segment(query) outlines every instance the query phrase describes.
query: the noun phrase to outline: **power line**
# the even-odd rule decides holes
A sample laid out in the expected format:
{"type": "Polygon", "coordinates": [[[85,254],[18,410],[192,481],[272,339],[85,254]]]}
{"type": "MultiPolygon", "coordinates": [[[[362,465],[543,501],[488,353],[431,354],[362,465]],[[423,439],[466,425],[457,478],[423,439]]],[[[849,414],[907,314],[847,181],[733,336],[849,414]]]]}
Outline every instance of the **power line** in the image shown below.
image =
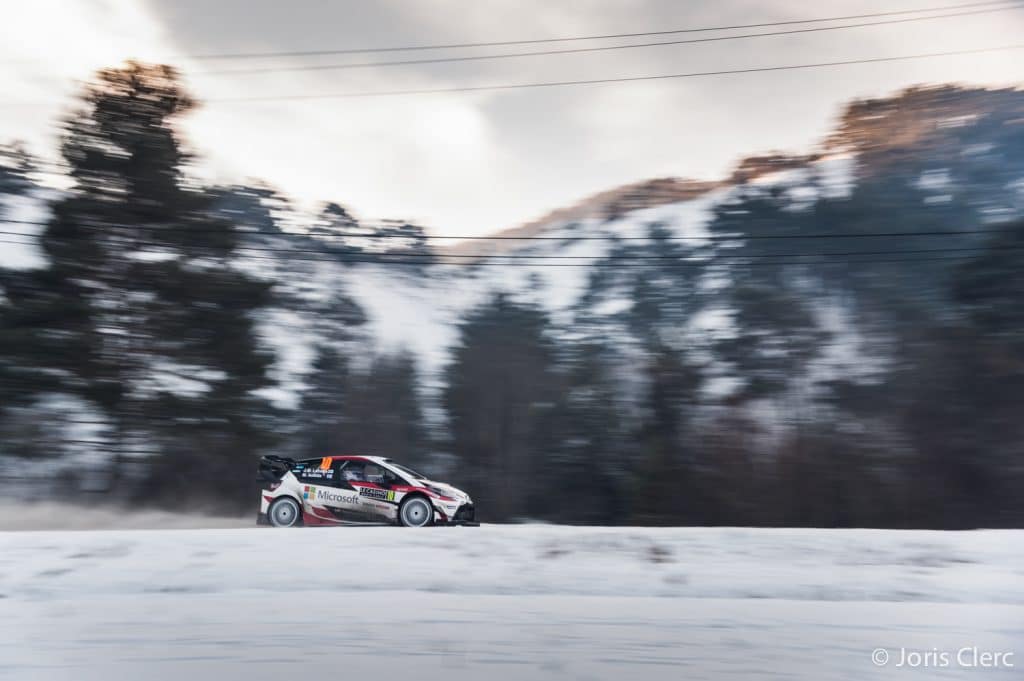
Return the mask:
{"type": "Polygon", "coordinates": [[[1006,0],[991,1],[939,6],[915,9],[768,22],[650,31],[534,39],[393,46],[369,48],[327,49],[288,51],[249,52],[181,55],[177,59],[208,60],[236,60],[365,54],[396,52],[456,49],[542,44],[641,37],[760,28],[895,16],[975,8],[1006,4],[1006,0]]]}
{"type": "MultiPolygon", "coordinates": [[[[391,265],[405,265],[423,267],[430,265],[449,266],[457,266],[471,269],[479,267],[521,267],[528,268],[551,267],[566,267],[603,268],[610,269],[632,267],[650,267],[646,262],[630,262],[602,264],[603,259],[595,258],[598,262],[583,263],[547,262],[540,263],[532,262],[448,262],[442,261],[430,262],[419,259],[409,260],[403,255],[397,254],[383,258],[344,258],[336,262],[345,263],[391,265]]],[[[731,267],[789,265],[854,264],[860,263],[869,264],[892,262],[923,262],[941,260],[951,260],[974,257],[973,253],[965,253],[960,255],[932,258],[917,258],[898,260],[859,259],[855,260],[781,261],[748,257],[746,262],[714,263],[714,258],[696,259],[680,258],[672,264],[682,265],[716,265],[725,264],[731,267]]],[[[253,259],[273,259],[269,257],[248,256],[253,259]]],[[[324,259],[310,259],[310,261],[324,261],[324,259]]],[[[292,258],[299,261],[303,258],[292,258]]]]}
{"type": "MultiPolygon", "coordinates": [[[[237,245],[228,250],[230,255],[245,258],[255,257],[248,253],[238,253],[239,250],[273,253],[280,254],[270,259],[288,259],[331,262],[344,261],[344,256],[394,258],[421,258],[433,260],[551,260],[636,260],[675,261],[682,260],[683,256],[675,255],[613,254],[585,255],[540,255],[519,253],[505,254],[485,253],[463,254],[369,251],[359,249],[326,251],[321,249],[281,248],[237,245]],[[295,254],[315,254],[323,257],[314,258],[291,257],[295,254]]],[[[752,254],[715,252],[706,256],[717,259],[745,259],[756,258],[854,256],[988,251],[988,246],[866,251],[783,253],[758,253],[752,254]]],[[[0,243],[23,245],[36,245],[31,242],[0,239],[0,243]]],[[[167,246],[159,242],[134,242],[141,246],[167,246]]],[[[67,239],[81,238],[82,234],[55,238],[67,239]]],[[[697,254],[692,262],[702,262],[706,259],[697,254]]],[[[1024,250],[1024,247],[1011,247],[1000,250],[1024,250]]],[[[0,234],[12,234],[1,230],[0,234]]],[[[195,248],[205,248],[201,244],[195,248]]]]}
{"type": "MultiPolygon", "coordinates": [[[[363,232],[335,232],[327,236],[333,238],[352,238],[422,240],[512,241],[644,241],[659,242],[773,240],[852,238],[896,238],[998,234],[1010,231],[1005,227],[964,230],[941,230],[874,232],[840,232],[807,234],[795,233],[773,234],[712,234],[701,236],[675,236],[662,239],[647,236],[633,237],[613,235],[567,236],[514,236],[502,235],[484,236],[428,235],[378,234],[363,232]]],[[[145,225],[108,225],[117,228],[174,233],[206,234],[214,230],[182,228],[170,226],[145,225]]],[[[271,238],[292,238],[323,239],[326,237],[292,232],[282,232],[278,234],[268,234],[259,232],[235,231],[233,235],[267,236],[271,238]]],[[[50,223],[43,221],[15,220],[0,219],[0,223],[46,226],[50,223]]],[[[34,237],[38,235],[0,230],[0,234],[34,237]]],[[[80,225],[84,227],[100,229],[100,225],[80,225]]]]}
{"type": "Polygon", "coordinates": [[[558,50],[545,50],[526,52],[477,55],[338,64],[305,64],[202,71],[192,71],[190,75],[247,75],[278,72],[345,70],[380,67],[407,66],[427,64],[450,63],[587,53],[726,41],[766,37],[791,35],[905,23],[993,13],[1019,9],[1024,9],[1022,5],[1012,4],[1008,6],[920,17],[915,17],[829,26],[689,39],[618,45],[586,47],[558,50]]]}
{"type": "Polygon", "coordinates": [[[502,91],[550,87],[559,87],[692,78],[816,69],[852,65],[887,63],[945,57],[990,53],[1023,49],[1024,43],[1005,46],[925,53],[909,55],[765,67],[642,76],[634,76],[592,79],[518,83],[440,88],[322,93],[223,98],[209,98],[203,101],[210,103],[241,103],[333,99],[349,99],[417,95],[446,94],[491,91],[502,91]]]}
{"type": "MultiPolygon", "coordinates": [[[[495,91],[510,91],[524,89],[597,85],[652,81],[805,70],[854,65],[888,63],[946,57],[985,54],[1024,49],[1024,44],[1012,44],[1002,46],[895,56],[785,65],[682,73],[572,80],[531,82],[437,88],[409,89],[326,93],[321,92],[241,97],[207,98],[203,102],[217,104],[238,104],[283,101],[309,101],[335,99],[353,99],[404,96],[450,94],[495,91]]],[[[9,101],[2,104],[9,106],[37,106],[45,103],[38,101],[9,101]]]]}
{"type": "MultiPolygon", "coordinates": [[[[470,269],[485,267],[528,268],[559,267],[615,268],[650,267],[648,261],[658,261],[664,265],[686,265],[705,266],[724,265],[739,267],[754,265],[776,266],[781,265],[818,265],[843,263],[924,262],[940,260],[951,260],[975,257],[987,249],[981,248],[920,249],[877,251],[766,254],[725,254],[717,253],[694,257],[632,256],[601,255],[593,256],[460,256],[471,260],[451,260],[454,256],[437,254],[397,253],[359,253],[339,254],[332,258],[329,253],[314,257],[290,254],[286,251],[273,255],[256,255],[232,252],[230,256],[238,260],[264,260],[294,262],[330,262],[340,264],[404,265],[420,267],[437,266],[454,266],[470,269]],[[866,259],[862,256],[924,254],[932,253],[956,254],[945,257],[913,258],[895,261],[891,260],[866,259]],[[818,258],[818,260],[780,260],[780,258],[818,258]],[[585,259],[589,262],[564,262],[569,259],[585,259]]],[[[1024,250],[1019,247],[1007,250],[1024,250]]],[[[24,244],[20,242],[3,242],[24,244]]]]}
{"type": "MultiPolygon", "coordinates": [[[[592,262],[583,263],[571,262],[497,262],[493,260],[461,261],[444,261],[445,256],[435,256],[436,260],[411,259],[414,254],[395,254],[385,256],[363,257],[347,257],[335,259],[323,258],[284,258],[291,261],[322,262],[335,262],[343,264],[405,265],[418,267],[437,266],[454,266],[469,269],[484,267],[531,268],[562,267],[575,267],[607,269],[652,267],[640,257],[633,261],[615,262],[615,258],[594,257],[592,262]]],[[[662,261],[664,265],[699,266],[716,266],[725,265],[731,267],[758,266],[847,264],[870,264],[894,262],[925,262],[943,260],[954,260],[974,257],[978,254],[965,252],[959,255],[931,258],[913,258],[898,260],[862,259],[816,260],[777,260],[772,258],[791,257],[817,257],[821,258],[844,255],[827,253],[817,254],[792,254],[773,256],[766,254],[728,257],[714,256],[703,258],[679,258],[669,261],[662,261]]],[[[261,260],[275,260],[273,256],[242,256],[242,258],[261,260]]],[[[877,252],[876,253],[898,255],[904,251],[877,252]]]]}

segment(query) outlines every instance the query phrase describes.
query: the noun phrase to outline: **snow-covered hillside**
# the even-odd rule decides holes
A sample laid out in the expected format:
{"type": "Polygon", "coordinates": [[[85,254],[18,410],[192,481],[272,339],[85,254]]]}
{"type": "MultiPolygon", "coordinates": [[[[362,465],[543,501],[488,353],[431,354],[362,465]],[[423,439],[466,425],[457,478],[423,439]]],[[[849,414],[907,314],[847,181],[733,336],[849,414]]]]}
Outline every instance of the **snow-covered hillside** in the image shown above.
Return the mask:
{"type": "MultiPolygon", "coordinates": [[[[0,678],[63,681],[101,679],[277,679],[289,676],[410,676],[421,679],[636,678],[649,675],[701,679],[769,679],[960,678],[980,671],[960,667],[896,669],[901,649],[955,651],[966,646],[1005,652],[1019,648],[1024,618],[1024,534],[1018,531],[942,532],[834,530],[578,528],[551,526],[487,526],[410,531],[392,528],[204,530],[149,532],[33,532],[0,534],[0,596],[5,614],[0,623],[0,678]],[[885,647],[893,662],[881,670],[872,663],[871,653],[885,647]]],[[[986,678],[1014,678],[1019,668],[985,669],[986,678]]]]}
{"type": "MultiPolygon", "coordinates": [[[[288,241],[280,236],[257,235],[246,243],[256,249],[282,248],[280,259],[268,258],[266,250],[243,250],[237,265],[246,271],[274,281],[280,291],[310,303],[327,306],[339,293],[349,296],[366,314],[367,345],[379,352],[409,351],[415,355],[428,384],[435,382],[458,335],[458,323],[470,309],[501,293],[542,307],[560,329],[572,327],[596,270],[613,263],[608,259],[622,246],[657,257],[659,239],[676,240],[686,249],[695,251],[708,244],[706,227],[715,207],[734,199],[740,189],[735,186],[715,187],[693,198],[626,212],[612,219],[598,216],[533,225],[529,233],[542,239],[501,242],[501,252],[478,262],[469,255],[491,253],[492,242],[461,242],[442,263],[419,268],[361,263],[345,264],[322,257],[297,260],[287,253],[288,241]]],[[[284,389],[271,394],[281,407],[295,406],[295,393],[315,356],[314,345],[331,339],[320,313],[301,314],[283,310],[262,320],[263,338],[275,348],[284,389]]],[[[814,161],[805,167],[762,175],[743,188],[746,197],[773,192],[787,195],[794,211],[804,210],[820,199],[846,196],[854,184],[855,158],[844,153],[814,161]]],[[[631,291],[610,291],[584,311],[616,324],[612,318],[632,307],[631,291]]],[[[695,324],[722,325],[729,315],[720,313],[695,319],[695,324]]]]}

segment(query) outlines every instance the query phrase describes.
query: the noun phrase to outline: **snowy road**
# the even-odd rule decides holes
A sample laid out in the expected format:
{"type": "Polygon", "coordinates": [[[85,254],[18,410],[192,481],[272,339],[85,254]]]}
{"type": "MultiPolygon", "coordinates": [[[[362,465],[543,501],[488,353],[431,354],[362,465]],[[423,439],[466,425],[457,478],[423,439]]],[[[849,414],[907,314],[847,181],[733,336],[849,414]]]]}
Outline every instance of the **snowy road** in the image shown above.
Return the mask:
{"type": "Polygon", "coordinates": [[[1024,532],[933,533],[929,532],[598,528],[492,527],[412,531],[388,528],[342,528],[295,530],[202,530],[0,533],[0,680],[247,679],[384,677],[451,680],[687,678],[776,679],[1024,678],[1024,532]],[[1014,653],[996,668],[965,667],[982,653],[1014,653]],[[871,654],[884,647],[891,658],[883,668],[873,664],[871,654]],[[896,666],[908,652],[923,656],[915,668],[896,666]]]}

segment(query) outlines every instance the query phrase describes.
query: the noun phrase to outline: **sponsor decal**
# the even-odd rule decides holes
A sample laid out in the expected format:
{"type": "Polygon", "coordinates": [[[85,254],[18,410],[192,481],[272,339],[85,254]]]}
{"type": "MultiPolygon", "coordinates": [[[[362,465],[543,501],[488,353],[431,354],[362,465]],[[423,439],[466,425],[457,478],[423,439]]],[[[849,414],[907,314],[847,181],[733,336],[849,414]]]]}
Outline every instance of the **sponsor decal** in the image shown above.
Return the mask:
{"type": "Polygon", "coordinates": [[[357,504],[359,500],[358,496],[354,494],[342,494],[331,488],[320,488],[310,485],[306,485],[303,489],[303,497],[305,500],[332,504],[357,504]]]}
{"type": "Polygon", "coordinates": [[[361,487],[359,491],[359,495],[374,499],[393,502],[395,499],[395,492],[391,490],[385,490],[374,488],[361,487]]]}
{"type": "Polygon", "coordinates": [[[335,504],[357,504],[359,499],[357,495],[353,494],[347,495],[339,493],[331,489],[321,489],[317,490],[316,497],[317,501],[335,504]]]}

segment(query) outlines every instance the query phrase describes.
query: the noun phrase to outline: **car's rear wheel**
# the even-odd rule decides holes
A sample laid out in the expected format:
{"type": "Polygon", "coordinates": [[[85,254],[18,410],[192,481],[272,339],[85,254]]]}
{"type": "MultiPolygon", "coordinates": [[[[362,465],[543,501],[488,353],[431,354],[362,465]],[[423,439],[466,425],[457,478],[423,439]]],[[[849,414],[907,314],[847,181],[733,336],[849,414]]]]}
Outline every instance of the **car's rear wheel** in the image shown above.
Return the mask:
{"type": "Polygon", "coordinates": [[[403,502],[399,510],[399,518],[402,525],[408,527],[422,527],[431,524],[434,512],[430,503],[424,497],[416,496],[407,499],[403,502]]]}
{"type": "Polygon", "coordinates": [[[298,523],[300,515],[300,509],[298,503],[293,499],[289,497],[281,497],[272,502],[268,510],[268,518],[272,526],[277,527],[293,527],[298,523]]]}

